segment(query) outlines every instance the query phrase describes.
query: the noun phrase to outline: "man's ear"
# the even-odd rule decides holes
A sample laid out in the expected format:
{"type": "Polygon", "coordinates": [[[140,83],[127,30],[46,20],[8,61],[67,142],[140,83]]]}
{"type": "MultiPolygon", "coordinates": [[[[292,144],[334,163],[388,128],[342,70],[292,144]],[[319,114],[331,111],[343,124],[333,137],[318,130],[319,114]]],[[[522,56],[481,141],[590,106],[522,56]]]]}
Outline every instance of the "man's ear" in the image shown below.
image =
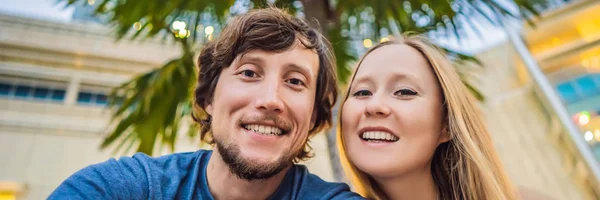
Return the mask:
{"type": "Polygon", "coordinates": [[[444,125],[444,127],[441,131],[438,142],[438,145],[449,141],[451,139],[451,135],[449,129],[447,125],[444,125]]]}
{"type": "Polygon", "coordinates": [[[309,126],[311,130],[313,129],[316,123],[317,117],[317,112],[315,109],[312,114],[311,120],[310,122],[310,126],[309,126]]]}

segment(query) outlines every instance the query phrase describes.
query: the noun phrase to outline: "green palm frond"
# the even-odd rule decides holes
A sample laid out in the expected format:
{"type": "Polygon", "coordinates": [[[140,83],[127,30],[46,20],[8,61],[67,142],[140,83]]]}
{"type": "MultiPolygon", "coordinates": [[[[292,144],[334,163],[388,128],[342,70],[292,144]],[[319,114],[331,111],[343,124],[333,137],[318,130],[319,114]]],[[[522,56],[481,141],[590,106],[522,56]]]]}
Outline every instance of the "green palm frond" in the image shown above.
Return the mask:
{"type": "Polygon", "coordinates": [[[409,32],[425,33],[431,31],[444,31],[450,36],[460,39],[462,30],[467,27],[477,29],[471,22],[475,20],[480,20],[488,22],[495,25],[500,25],[497,20],[503,20],[508,17],[511,18],[530,20],[530,16],[539,15],[539,9],[547,8],[549,0],[515,0],[516,10],[511,7],[510,2],[503,1],[503,3],[493,0],[450,0],[446,1],[432,0],[408,0],[404,1],[388,0],[349,0],[339,2],[336,7],[337,12],[346,14],[347,17],[356,19],[358,24],[366,24],[372,32],[361,35],[365,38],[378,39],[387,34],[383,32],[392,32],[396,33],[409,32]]]}
{"type": "Polygon", "coordinates": [[[295,6],[294,5],[295,0],[276,0],[272,3],[266,0],[251,0],[252,4],[253,4],[252,8],[256,9],[257,8],[265,8],[271,6],[272,6],[283,9],[289,13],[293,15],[296,15],[299,10],[299,8],[295,6]]]}
{"type": "MultiPolygon", "coordinates": [[[[180,58],[175,59],[168,62],[163,66],[129,81],[114,89],[111,95],[111,100],[109,105],[113,110],[113,121],[116,125],[112,132],[104,140],[101,147],[105,148],[116,141],[121,140],[122,144],[127,143],[127,140],[133,140],[140,141],[137,151],[152,154],[157,139],[173,150],[180,123],[183,117],[189,117],[191,91],[195,81],[196,73],[193,68],[187,67],[194,64],[190,53],[180,58]],[[115,99],[123,99],[118,101],[115,99]]],[[[123,150],[127,152],[128,148],[123,150]]]]}
{"type": "MultiPolygon", "coordinates": [[[[218,26],[224,23],[229,14],[229,9],[234,4],[233,0],[214,1],[202,0],[198,1],[194,0],[147,1],[141,0],[103,0],[96,6],[96,14],[109,16],[109,23],[115,26],[116,36],[118,40],[126,37],[132,39],[140,38],[144,39],[159,36],[164,38],[170,37],[182,47],[183,55],[168,62],[161,67],[141,75],[129,81],[114,89],[110,96],[112,100],[109,105],[113,112],[111,130],[102,143],[101,148],[116,145],[115,152],[127,153],[134,145],[138,145],[136,151],[152,155],[157,142],[168,147],[173,152],[176,139],[182,119],[191,115],[191,89],[195,82],[196,73],[194,69],[193,54],[190,43],[196,42],[198,38],[197,29],[203,23],[211,23],[218,26]],[[191,33],[185,37],[178,37],[177,30],[171,29],[176,21],[182,21],[186,23],[186,30],[191,33]]],[[[84,0],[67,0],[67,6],[88,2],[84,0]]],[[[197,131],[197,124],[191,124],[189,132],[197,131]]],[[[191,137],[198,137],[193,134],[187,134],[191,137]]]]}
{"type": "MultiPolygon", "coordinates": [[[[217,1],[205,0],[158,0],[154,1],[140,0],[103,0],[96,6],[96,14],[109,16],[109,23],[115,26],[117,40],[127,36],[133,39],[143,36],[144,38],[153,37],[159,34],[166,35],[170,32],[173,32],[172,27],[173,23],[177,20],[185,22],[187,31],[191,30],[191,39],[196,40],[197,27],[203,22],[223,23],[228,15],[230,8],[235,1],[233,0],[221,0],[217,1]]],[[[85,3],[88,1],[82,0],[67,0],[67,7],[79,3],[85,3]]]]}
{"type": "Polygon", "coordinates": [[[351,74],[351,68],[350,64],[357,59],[353,56],[352,52],[349,52],[351,48],[350,43],[350,38],[346,36],[346,37],[341,34],[341,29],[331,29],[328,33],[328,38],[332,45],[333,50],[336,58],[336,68],[338,80],[341,84],[345,84],[351,74]]]}

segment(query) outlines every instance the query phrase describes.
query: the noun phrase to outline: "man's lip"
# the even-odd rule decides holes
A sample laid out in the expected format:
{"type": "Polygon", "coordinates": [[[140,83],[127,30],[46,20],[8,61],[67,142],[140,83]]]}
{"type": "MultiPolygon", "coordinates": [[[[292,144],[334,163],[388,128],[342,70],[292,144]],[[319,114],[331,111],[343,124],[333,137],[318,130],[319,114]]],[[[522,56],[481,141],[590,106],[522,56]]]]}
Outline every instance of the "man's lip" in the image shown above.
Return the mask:
{"type": "Polygon", "coordinates": [[[253,138],[253,140],[261,142],[275,141],[279,141],[280,138],[284,136],[280,135],[263,135],[259,133],[255,132],[251,130],[244,129],[242,128],[243,131],[247,133],[250,137],[251,138],[253,138]]]}
{"type": "Polygon", "coordinates": [[[360,138],[361,137],[363,133],[370,131],[375,131],[386,132],[391,134],[399,138],[400,137],[389,129],[385,127],[381,126],[368,126],[370,127],[366,127],[359,129],[359,130],[358,134],[360,138]]]}
{"type": "Polygon", "coordinates": [[[284,132],[289,132],[289,130],[278,125],[277,124],[263,121],[259,121],[261,122],[242,122],[241,124],[242,126],[247,125],[260,125],[267,126],[276,127],[280,129],[284,132]]]}

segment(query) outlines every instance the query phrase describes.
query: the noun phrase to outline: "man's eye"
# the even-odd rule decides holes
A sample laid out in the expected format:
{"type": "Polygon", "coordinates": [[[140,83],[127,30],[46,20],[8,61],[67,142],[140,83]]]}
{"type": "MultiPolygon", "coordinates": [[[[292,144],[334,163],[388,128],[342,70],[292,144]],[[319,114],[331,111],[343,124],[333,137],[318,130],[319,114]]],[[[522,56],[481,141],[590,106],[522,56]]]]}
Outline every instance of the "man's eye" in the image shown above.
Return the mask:
{"type": "Polygon", "coordinates": [[[369,91],[367,90],[360,90],[356,92],[352,95],[355,96],[367,96],[373,94],[369,91]]]}
{"type": "Polygon", "coordinates": [[[290,83],[289,84],[302,86],[303,84],[304,86],[304,82],[302,80],[295,78],[291,78],[293,79],[288,79],[286,82],[290,83]]]}
{"type": "Polygon", "coordinates": [[[241,73],[243,76],[251,78],[255,78],[257,77],[257,73],[251,70],[243,70],[241,73]]]}
{"type": "Polygon", "coordinates": [[[401,89],[397,91],[393,94],[395,95],[402,96],[413,96],[418,94],[417,92],[410,89],[401,89]]]}

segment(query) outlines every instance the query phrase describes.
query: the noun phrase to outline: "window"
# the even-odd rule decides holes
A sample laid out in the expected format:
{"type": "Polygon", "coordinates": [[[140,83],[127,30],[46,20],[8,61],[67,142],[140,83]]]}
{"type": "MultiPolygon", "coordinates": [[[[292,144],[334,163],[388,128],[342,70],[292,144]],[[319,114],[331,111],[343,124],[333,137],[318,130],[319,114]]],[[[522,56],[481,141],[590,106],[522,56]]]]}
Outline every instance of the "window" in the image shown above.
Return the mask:
{"type": "Polygon", "coordinates": [[[1,77],[0,82],[0,98],[41,101],[62,102],[64,101],[66,92],[66,84],[62,83],[64,84],[43,81],[20,79],[10,79],[5,77],[1,77]]]}
{"type": "Polygon", "coordinates": [[[568,104],[576,103],[577,102],[600,95],[600,74],[587,74],[577,78],[563,82],[557,85],[556,88],[558,92],[564,101],[568,104]]]}
{"type": "Polygon", "coordinates": [[[0,96],[8,96],[10,92],[12,85],[5,83],[1,83],[0,81],[0,96]]]}
{"type": "Polygon", "coordinates": [[[590,75],[589,75],[577,79],[576,82],[580,90],[583,97],[589,97],[596,96],[599,92],[600,94],[600,89],[596,84],[594,81],[592,76],[590,75]]]}
{"type": "Polygon", "coordinates": [[[83,91],[78,93],[77,103],[81,105],[95,105],[104,106],[108,105],[108,99],[107,95],[101,92],[91,92],[83,91]]]}
{"type": "Polygon", "coordinates": [[[33,98],[40,99],[44,99],[48,98],[50,91],[48,88],[44,88],[38,87],[40,88],[35,88],[33,96],[35,97],[33,98]]]}
{"type": "Polygon", "coordinates": [[[77,97],[77,104],[82,105],[105,106],[109,105],[108,104],[108,98],[107,94],[110,90],[110,88],[106,86],[86,84],[85,83],[80,85],[80,90],[77,97]]]}
{"type": "Polygon", "coordinates": [[[572,84],[570,82],[566,82],[559,85],[558,84],[558,88],[557,88],[561,96],[566,103],[572,103],[576,102],[580,100],[580,98],[572,84]]]}
{"type": "Polygon", "coordinates": [[[83,104],[88,104],[92,102],[92,96],[93,94],[86,92],[79,92],[77,100],[78,103],[83,104]]]}
{"type": "Polygon", "coordinates": [[[29,86],[23,85],[17,85],[16,88],[15,97],[27,98],[27,97],[31,96],[31,89],[33,89],[29,86]]]}
{"type": "Polygon", "coordinates": [[[96,96],[96,103],[99,104],[104,105],[108,104],[108,99],[107,95],[102,94],[98,94],[100,95],[96,96]]]}
{"type": "Polygon", "coordinates": [[[51,97],[52,100],[57,101],[63,101],[65,98],[66,90],[56,89],[55,89],[52,94],[51,97]]]}

